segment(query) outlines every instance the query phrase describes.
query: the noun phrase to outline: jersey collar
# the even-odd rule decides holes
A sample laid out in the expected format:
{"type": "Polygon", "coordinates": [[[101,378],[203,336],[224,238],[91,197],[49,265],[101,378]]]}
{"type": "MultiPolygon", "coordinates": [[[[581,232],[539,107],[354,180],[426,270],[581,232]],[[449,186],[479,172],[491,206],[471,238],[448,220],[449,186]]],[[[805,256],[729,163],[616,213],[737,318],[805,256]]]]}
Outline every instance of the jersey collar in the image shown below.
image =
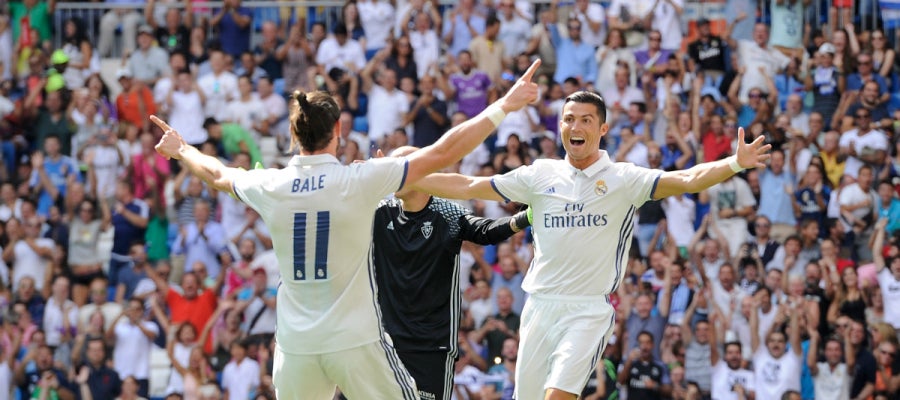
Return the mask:
{"type": "Polygon", "coordinates": [[[335,163],[339,163],[339,161],[334,155],[328,154],[320,154],[316,155],[306,155],[308,156],[294,155],[288,163],[289,166],[304,166],[322,164],[335,163]]]}
{"type": "Polygon", "coordinates": [[[577,168],[573,166],[567,162],[567,164],[571,170],[577,174],[580,173],[586,177],[591,177],[601,172],[611,166],[612,162],[609,157],[608,153],[604,150],[600,150],[600,158],[592,164],[586,168],[582,170],[577,168]]]}

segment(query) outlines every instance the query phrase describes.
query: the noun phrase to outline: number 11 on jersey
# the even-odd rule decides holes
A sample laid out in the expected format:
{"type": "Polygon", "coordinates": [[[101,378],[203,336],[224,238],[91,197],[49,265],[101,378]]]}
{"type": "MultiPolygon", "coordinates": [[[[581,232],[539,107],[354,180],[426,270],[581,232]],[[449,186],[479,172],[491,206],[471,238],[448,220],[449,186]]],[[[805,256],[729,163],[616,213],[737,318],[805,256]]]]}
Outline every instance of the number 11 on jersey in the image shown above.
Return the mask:
{"type": "MultiPolygon", "coordinates": [[[[327,273],[328,245],[330,233],[330,211],[320,211],[316,213],[316,228],[314,236],[315,243],[314,256],[314,279],[319,280],[327,279],[327,273]]],[[[307,279],[306,272],[306,254],[307,224],[308,212],[294,213],[293,235],[294,271],[294,280],[302,281],[307,279]]]]}

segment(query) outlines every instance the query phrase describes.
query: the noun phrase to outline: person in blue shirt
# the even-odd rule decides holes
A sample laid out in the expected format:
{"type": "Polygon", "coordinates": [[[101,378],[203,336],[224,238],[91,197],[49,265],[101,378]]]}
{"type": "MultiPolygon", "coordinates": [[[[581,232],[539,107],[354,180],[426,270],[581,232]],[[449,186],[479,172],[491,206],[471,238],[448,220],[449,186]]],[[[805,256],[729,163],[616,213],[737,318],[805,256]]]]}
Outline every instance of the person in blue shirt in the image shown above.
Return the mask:
{"type": "Polygon", "coordinates": [[[47,136],[44,141],[44,152],[37,152],[31,157],[32,171],[30,178],[29,185],[34,195],[38,196],[37,213],[44,218],[48,218],[51,207],[55,204],[59,204],[65,197],[67,186],[70,182],[76,181],[81,182],[82,178],[77,163],[72,158],[62,154],[60,138],[56,136],[47,136]]]}
{"type": "Polygon", "coordinates": [[[551,41],[557,52],[557,60],[567,60],[558,64],[553,78],[555,82],[562,83],[568,78],[573,77],[577,79],[582,87],[591,88],[596,80],[598,67],[595,57],[595,47],[581,40],[581,23],[578,19],[570,18],[567,22],[568,38],[562,38],[555,23],[550,25],[551,41]]]}
{"type": "Polygon", "coordinates": [[[239,58],[242,53],[250,50],[250,44],[252,13],[250,9],[241,6],[241,0],[225,0],[222,7],[210,20],[211,25],[219,28],[219,40],[223,51],[235,58],[239,58]]]}
{"type": "Polygon", "coordinates": [[[879,219],[886,219],[888,223],[885,229],[888,234],[892,234],[900,230],[900,199],[897,198],[892,182],[889,179],[880,181],[877,189],[878,197],[876,201],[878,216],[879,219]]]}

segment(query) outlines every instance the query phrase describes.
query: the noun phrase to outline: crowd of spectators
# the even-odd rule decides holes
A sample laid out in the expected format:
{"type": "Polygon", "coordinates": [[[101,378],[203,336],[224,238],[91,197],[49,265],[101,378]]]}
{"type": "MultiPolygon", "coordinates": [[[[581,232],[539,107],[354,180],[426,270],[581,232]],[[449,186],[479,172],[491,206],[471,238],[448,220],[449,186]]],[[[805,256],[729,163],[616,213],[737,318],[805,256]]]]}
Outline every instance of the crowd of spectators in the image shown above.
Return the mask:
{"type": "MultiPolygon", "coordinates": [[[[225,0],[223,9],[205,9],[200,2],[149,0],[144,8],[124,7],[105,10],[96,28],[75,17],[54,28],[55,0],[11,1],[0,16],[0,281],[0,398],[128,400],[150,397],[152,352],[165,350],[171,362],[171,376],[152,395],[172,399],[271,399],[272,342],[279,275],[268,230],[254,210],[210,187],[152,149],[161,133],[149,123],[148,115],[159,114],[201,151],[245,169],[283,165],[292,148],[286,121],[291,90],[329,90],[342,105],[339,162],[350,163],[405,145],[427,146],[504,94],[536,56],[543,60],[538,79],[543,97],[536,105],[509,114],[489,141],[467,156],[455,169],[470,176],[504,173],[542,158],[559,158],[558,117],[566,96],[578,90],[596,90],[606,99],[609,130],[602,144],[614,159],[665,171],[730,156],[741,126],[750,141],[762,134],[774,149],[768,167],[746,171],[705,192],[650,202],[640,208],[625,282],[615,294],[617,329],[583,395],[585,399],[750,399],[894,399],[900,386],[897,330],[900,326],[900,113],[894,99],[899,60],[885,31],[838,24],[853,14],[836,1],[831,23],[814,30],[807,0],[770,0],[771,26],[754,22],[756,1],[729,0],[727,28],[716,32],[709,20],[697,20],[692,36],[685,35],[684,0],[622,0],[539,4],[513,0],[463,0],[448,6],[429,0],[351,0],[333,10],[335,24],[312,21],[305,7],[282,10],[280,18],[262,21],[240,0],[225,0]],[[124,53],[113,83],[100,77],[100,59],[112,55],[118,40],[124,53]],[[62,45],[53,46],[53,29],[61,30],[62,45]]],[[[465,244],[460,258],[463,307],[453,399],[511,399],[517,355],[517,332],[525,295],[520,284],[534,253],[527,230],[496,246],[465,244]]],[[[478,215],[494,218],[512,214],[518,205],[476,201],[466,204],[478,215]]]]}

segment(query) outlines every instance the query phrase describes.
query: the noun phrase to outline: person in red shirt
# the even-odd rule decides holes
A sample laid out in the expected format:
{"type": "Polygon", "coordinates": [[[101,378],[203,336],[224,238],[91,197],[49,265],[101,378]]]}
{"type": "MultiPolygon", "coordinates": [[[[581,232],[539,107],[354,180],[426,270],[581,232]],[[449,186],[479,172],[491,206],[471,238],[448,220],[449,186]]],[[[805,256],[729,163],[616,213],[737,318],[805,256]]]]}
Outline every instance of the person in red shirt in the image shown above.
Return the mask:
{"type": "MultiPolygon", "coordinates": [[[[218,304],[218,296],[224,281],[225,272],[220,273],[215,286],[201,290],[201,283],[197,274],[193,272],[185,272],[181,279],[181,293],[168,285],[165,279],[158,276],[154,271],[149,274],[156,284],[159,295],[163,297],[170,311],[170,320],[173,325],[188,321],[197,331],[201,332],[208,321],[215,312],[218,304]]],[[[211,340],[207,340],[203,347],[209,354],[212,349],[211,340]]]]}
{"type": "Polygon", "coordinates": [[[118,112],[119,121],[128,123],[135,126],[141,127],[142,131],[149,131],[150,125],[149,116],[157,112],[156,104],[154,103],[152,91],[145,85],[138,81],[134,80],[131,72],[125,68],[116,73],[123,92],[117,97],[116,104],[118,112]]]}
{"type": "Polygon", "coordinates": [[[727,133],[727,129],[734,129],[734,121],[730,117],[727,122],[723,123],[722,116],[714,115],[710,117],[709,129],[702,137],[702,142],[704,157],[704,162],[709,162],[718,160],[732,153],[732,142],[733,138],[727,133]],[[732,124],[732,126],[726,126],[726,124],[732,124]]]}

